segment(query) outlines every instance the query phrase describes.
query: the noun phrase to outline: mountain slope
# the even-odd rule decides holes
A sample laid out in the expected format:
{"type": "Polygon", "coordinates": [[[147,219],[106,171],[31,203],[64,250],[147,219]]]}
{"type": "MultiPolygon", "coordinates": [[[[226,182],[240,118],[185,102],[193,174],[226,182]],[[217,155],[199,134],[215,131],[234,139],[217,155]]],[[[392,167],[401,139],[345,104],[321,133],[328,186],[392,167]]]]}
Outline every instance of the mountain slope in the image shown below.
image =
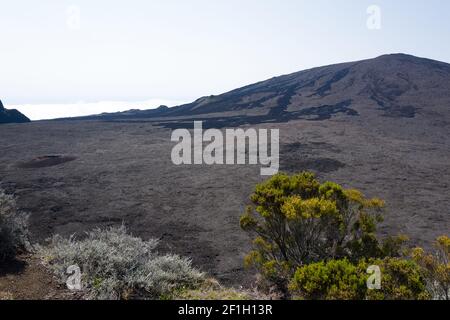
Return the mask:
{"type": "Polygon", "coordinates": [[[448,94],[450,87],[450,65],[435,61],[401,54],[381,56],[375,59],[329,66],[317,68],[275,78],[239,89],[230,92],[220,96],[200,99],[193,103],[172,110],[172,114],[201,113],[232,111],[248,109],[267,109],[267,113],[280,116],[286,113],[297,113],[312,107],[318,108],[325,105],[337,105],[351,99],[353,105],[375,106],[384,112],[384,116],[399,117],[414,117],[416,109],[425,107],[429,98],[438,99],[440,103],[448,103],[450,99],[448,94]]]}
{"type": "Polygon", "coordinates": [[[30,119],[28,118],[17,110],[15,109],[10,109],[12,110],[5,109],[1,101],[0,102],[0,124],[11,123],[21,123],[30,122],[30,119]]]}
{"type": "Polygon", "coordinates": [[[354,116],[371,113],[370,114],[394,118],[414,118],[418,114],[428,113],[449,120],[450,90],[450,64],[403,54],[383,55],[377,58],[316,68],[274,78],[231,91],[217,96],[203,97],[189,104],[171,108],[160,108],[155,110],[133,111],[122,113],[104,114],[87,118],[114,119],[206,116],[210,118],[229,118],[227,124],[234,125],[245,123],[284,122],[292,119],[325,120],[339,114],[354,116]]]}

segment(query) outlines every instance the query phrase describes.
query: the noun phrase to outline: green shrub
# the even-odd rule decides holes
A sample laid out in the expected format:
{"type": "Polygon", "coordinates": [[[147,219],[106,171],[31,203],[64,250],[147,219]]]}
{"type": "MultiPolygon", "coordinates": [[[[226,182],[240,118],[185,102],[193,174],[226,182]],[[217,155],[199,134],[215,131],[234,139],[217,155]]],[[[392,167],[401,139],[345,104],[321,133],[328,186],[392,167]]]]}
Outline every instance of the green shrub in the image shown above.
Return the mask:
{"type": "Polygon", "coordinates": [[[439,300],[450,300],[450,238],[446,236],[441,236],[434,243],[435,250],[434,254],[427,253],[421,248],[415,248],[412,252],[412,258],[422,267],[423,273],[427,281],[428,290],[434,299],[439,300]]]}
{"type": "Polygon", "coordinates": [[[0,262],[14,258],[19,253],[28,250],[30,246],[29,240],[28,223],[28,215],[18,210],[14,197],[10,195],[6,195],[3,190],[0,190],[0,262]]]}
{"type": "Polygon", "coordinates": [[[335,183],[330,182],[320,183],[312,173],[304,172],[293,176],[279,174],[258,185],[251,197],[254,206],[248,207],[240,222],[242,228],[255,236],[254,249],[246,258],[246,264],[255,267],[268,280],[284,292],[291,277],[298,267],[322,261],[346,259],[356,264],[361,258],[381,258],[399,254],[403,238],[390,239],[383,244],[376,238],[376,226],[382,219],[383,201],[376,198],[368,199],[358,190],[346,189],[335,183]]]}
{"type": "Polygon", "coordinates": [[[366,279],[358,266],[354,265],[347,260],[332,260],[326,263],[324,262],[313,263],[297,269],[289,287],[293,297],[300,299],[327,300],[343,299],[348,300],[363,299],[366,291],[366,279]]]}
{"type": "Polygon", "coordinates": [[[98,229],[88,233],[86,239],[78,240],[73,238],[67,239],[57,236],[52,238],[49,245],[39,248],[39,254],[46,264],[65,282],[67,277],[66,271],[69,266],[76,265],[82,270],[82,284],[88,298],[93,299],[157,299],[181,288],[195,288],[203,279],[203,274],[192,267],[190,260],[176,255],[159,255],[154,251],[159,241],[153,239],[146,241],[128,234],[124,226],[102,230],[98,229]]]}
{"type": "Polygon", "coordinates": [[[314,263],[298,268],[289,286],[292,296],[299,299],[332,300],[407,300],[428,299],[429,295],[426,290],[425,279],[422,277],[420,268],[414,262],[397,258],[371,259],[369,263],[362,259],[358,264],[353,264],[347,260],[331,260],[327,262],[322,262],[314,263]],[[370,265],[375,265],[379,267],[381,271],[381,287],[377,290],[368,288],[367,283],[369,275],[366,271],[370,265]]]}
{"type": "Polygon", "coordinates": [[[405,259],[388,257],[384,259],[371,259],[367,265],[378,265],[381,270],[381,290],[368,290],[366,297],[367,299],[376,300],[419,300],[430,299],[430,295],[427,290],[426,285],[426,281],[423,276],[421,268],[414,261],[405,259]]]}

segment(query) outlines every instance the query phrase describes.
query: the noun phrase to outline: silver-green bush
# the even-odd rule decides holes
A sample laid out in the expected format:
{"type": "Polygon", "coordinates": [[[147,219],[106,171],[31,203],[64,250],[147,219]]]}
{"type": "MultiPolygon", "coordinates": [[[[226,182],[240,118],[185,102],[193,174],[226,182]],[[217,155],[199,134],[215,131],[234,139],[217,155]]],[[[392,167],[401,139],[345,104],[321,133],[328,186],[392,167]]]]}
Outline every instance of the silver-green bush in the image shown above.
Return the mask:
{"type": "Polygon", "coordinates": [[[180,257],[176,255],[160,255],[155,252],[158,241],[153,239],[146,241],[128,234],[124,226],[117,228],[110,228],[105,230],[97,229],[88,233],[86,238],[77,240],[73,237],[66,239],[55,235],[50,241],[49,245],[39,247],[38,252],[45,262],[59,277],[62,281],[66,281],[67,277],[66,271],[69,266],[76,265],[82,270],[82,286],[87,298],[94,299],[157,299],[168,295],[177,290],[194,287],[203,281],[203,274],[192,267],[189,259],[180,257]]]}
{"type": "Polygon", "coordinates": [[[18,210],[14,197],[6,194],[3,190],[0,189],[0,262],[14,258],[18,252],[29,250],[28,223],[28,215],[25,213],[18,210]]]}

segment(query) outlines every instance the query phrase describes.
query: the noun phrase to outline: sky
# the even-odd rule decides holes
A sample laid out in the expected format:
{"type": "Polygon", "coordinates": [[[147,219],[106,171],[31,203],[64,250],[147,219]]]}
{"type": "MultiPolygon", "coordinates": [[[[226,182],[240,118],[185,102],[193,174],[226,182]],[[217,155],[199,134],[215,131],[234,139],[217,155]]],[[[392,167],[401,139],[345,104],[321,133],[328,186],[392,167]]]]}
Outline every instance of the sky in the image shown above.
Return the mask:
{"type": "Polygon", "coordinates": [[[275,76],[318,66],[376,57],[383,54],[400,52],[450,62],[450,1],[434,0],[339,0],[149,0],[70,0],[0,0],[0,98],[7,108],[18,108],[34,120],[124,110],[132,108],[150,109],[162,104],[171,106],[192,101],[202,96],[221,93],[275,76]]]}

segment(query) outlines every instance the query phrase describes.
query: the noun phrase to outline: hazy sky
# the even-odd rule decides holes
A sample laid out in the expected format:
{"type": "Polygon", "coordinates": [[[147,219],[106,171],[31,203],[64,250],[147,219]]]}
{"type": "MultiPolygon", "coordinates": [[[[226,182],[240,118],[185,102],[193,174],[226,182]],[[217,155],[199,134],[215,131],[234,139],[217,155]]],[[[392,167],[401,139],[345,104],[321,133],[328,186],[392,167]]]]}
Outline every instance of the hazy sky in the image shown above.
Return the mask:
{"type": "MultiPolygon", "coordinates": [[[[296,0],[108,0],[16,0],[12,1],[0,0],[0,97],[6,106],[39,104],[42,117],[51,116],[50,109],[65,104],[112,101],[167,101],[171,103],[190,101],[204,95],[217,94],[277,75],[328,64],[374,57],[386,53],[402,52],[450,62],[450,1],[434,0],[381,0],[377,1],[353,0],[306,1],[296,0]],[[367,28],[367,20],[377,16],[366,13],[369,5],[377,5],[381,10],[380,29],[367,28]]],[[[105,111],[115,111],[119,106],[111,104],[105,111]]],[[[144,105],[149,108],[155,105],[144,105]]]]}

